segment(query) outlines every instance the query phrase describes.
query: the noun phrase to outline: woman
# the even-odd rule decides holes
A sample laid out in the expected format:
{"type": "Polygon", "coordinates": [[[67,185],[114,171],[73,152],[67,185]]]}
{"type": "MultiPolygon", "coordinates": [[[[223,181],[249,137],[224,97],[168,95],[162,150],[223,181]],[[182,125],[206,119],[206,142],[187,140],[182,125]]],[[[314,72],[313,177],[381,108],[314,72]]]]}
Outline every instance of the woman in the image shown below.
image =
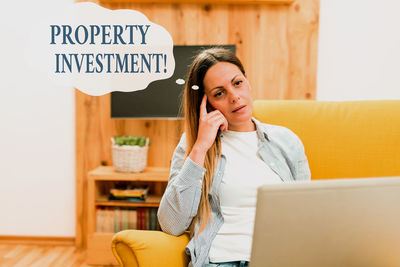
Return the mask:
{"type": "Polygon", "coordinates": [[[199,53],[192,64],[188,76],[184,94],[185,130],[173,155],[168,185],[161,201],[158,213],[159,222],[164,232],[177,236],[190,229],[191,239],[185,250],[191,260],[189,266],[201,267],[210,266],[247,266],[250,256],[257,189],[262,184],[287,182],[295,180],[310,180],[310,171],[302,142],[293,132],[284,127],[261,123],[252,117],[252,105],[251,88],[242,65],[238,58],[230,51],[220,48],[212,48],[199,53]]]}

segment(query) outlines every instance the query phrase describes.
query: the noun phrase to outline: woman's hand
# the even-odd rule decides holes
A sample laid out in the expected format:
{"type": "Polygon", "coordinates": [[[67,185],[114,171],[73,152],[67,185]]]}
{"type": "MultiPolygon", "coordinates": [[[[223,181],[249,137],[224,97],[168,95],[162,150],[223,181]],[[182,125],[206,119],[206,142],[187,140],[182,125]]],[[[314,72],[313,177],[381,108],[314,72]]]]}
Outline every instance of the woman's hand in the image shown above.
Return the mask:
{"type": "Polygon", "coordinates": [[[211,147],[214,142],[219,129],[224,130],[228,130],[228,122],[221,112],[218,110],[214,110],[208,114],[206,107],[207,103],[207,96],[205,93],[200,106],[200,114],[199,123],[198,136],[195,144],[206,151],[211,147]]]}
{"type": "Polygon", "coordinates": [[[228,129],[228,122],[221,112],[219,110],[215,110],[209,113],[208,114],[206,106],[207,104],[207,97],[205,93],[200,106],[200,113],[198,134],[197,139],[189,156],[192,160],[201,166],[205,165],[204,164],[204,159],[207,152],[214,142],[219,129],[224,130],[224,131],[228,129]]]}

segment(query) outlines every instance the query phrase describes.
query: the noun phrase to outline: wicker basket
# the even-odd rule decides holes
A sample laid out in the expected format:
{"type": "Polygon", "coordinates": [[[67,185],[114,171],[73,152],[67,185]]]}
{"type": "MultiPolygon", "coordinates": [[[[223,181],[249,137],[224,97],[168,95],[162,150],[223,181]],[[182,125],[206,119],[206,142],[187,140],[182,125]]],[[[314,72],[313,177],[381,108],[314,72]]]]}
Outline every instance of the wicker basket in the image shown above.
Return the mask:
{"type": "Polygon", "coordinates": [[[146,144],[142,147],[138,146],[134,146],[122,145],[124,146],[115,145],[114,138],[111,138],[112,144],[112,154],[114,169],[119,172],[140,172],[144,170],[147,164],[147,155],[149,142],[149,138],[146,139],[146,144]]]}

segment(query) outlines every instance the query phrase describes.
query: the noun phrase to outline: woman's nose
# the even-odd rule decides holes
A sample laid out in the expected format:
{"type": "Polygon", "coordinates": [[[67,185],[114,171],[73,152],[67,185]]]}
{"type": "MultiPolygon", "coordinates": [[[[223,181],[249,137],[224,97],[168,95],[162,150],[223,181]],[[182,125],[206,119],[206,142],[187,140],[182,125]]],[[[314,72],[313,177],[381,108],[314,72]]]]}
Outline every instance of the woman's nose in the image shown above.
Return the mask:
{"type": "Polygon", "coordinates": [[[240,100],[240,96],[237,94],[233,93],[231,96],[231,100],[230,98],[231,103],[235,103],[239,101],[240,100]]]}

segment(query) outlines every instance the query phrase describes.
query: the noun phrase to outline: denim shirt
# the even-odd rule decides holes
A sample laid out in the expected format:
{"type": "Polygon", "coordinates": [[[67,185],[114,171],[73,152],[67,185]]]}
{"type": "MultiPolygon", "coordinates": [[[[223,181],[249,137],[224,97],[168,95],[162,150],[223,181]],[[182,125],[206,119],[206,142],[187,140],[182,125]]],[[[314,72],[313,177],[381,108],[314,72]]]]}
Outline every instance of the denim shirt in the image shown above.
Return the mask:
{"type": "MultiPolygon", "coordinates": [[[[171,164],[170,174],[168,184],[160,203],[157,215],[161,227],[164,232],[176,236],[183,234],[189,227],[193,219],[197,213],[202,191],[202,182],[206,169],[194,162],[188,157],[184,158],[186,145],[185,134],[183,134],[174,152],[171,164]]],[[[281,178],[283,182],[289,182],[303,180],[310,180],[311,176],[307,158],[304,151],[304,147],[299,137],[286,127],[262,123],[252,117],[252,121],[255,123],[258,140],[258,153],[262,160],[281,178]]],[[[224,221],[221,210],[218,192],[223,177],[226,161],[226,156],[221,153],[221,158],[215,170],[213,180],[209,194],[209,198],[212,218],[202,232],[196,237],[199,227],[199,221],[195,224],[193,236],[185,249],[186,254],[190,257],[191,261],[188,266],[200,267],[209,262],[208,256],[212,242],[224,221]]],[[[223,138],[223,131],[220,136],[223,138]]]]}

